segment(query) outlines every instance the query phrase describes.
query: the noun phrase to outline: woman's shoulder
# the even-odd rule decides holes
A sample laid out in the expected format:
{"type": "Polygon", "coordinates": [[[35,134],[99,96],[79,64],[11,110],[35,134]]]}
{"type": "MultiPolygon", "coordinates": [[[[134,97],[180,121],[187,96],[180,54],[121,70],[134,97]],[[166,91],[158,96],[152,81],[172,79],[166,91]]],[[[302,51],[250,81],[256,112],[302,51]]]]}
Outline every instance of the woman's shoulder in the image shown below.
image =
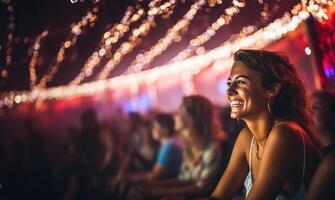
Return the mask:
{"type": "Polygon", "coordinates": [[[245,152],[245,153],[249,151],[250,146],[253,136],[253,135],[247,126],[240,131],[240,132],[237,138],[235,143],[234,148],[238,148],[245,152]]]}
{"type": "Polygon", "coordinates": [[[290,120],[276,120],[274,123],[273,129],[278,128],[283,128],[295,130],[299,129],[303,129],[302,128],[297,122],[290,120]]]}
{"type": "Polygon", "coordinates": [[[268,136],[268,138],[266,141],[266,146],[271,148],[269,149],[280,149],[281,153],[285,154],[284,152],[288,153],[291,156],[297,155],[301,154],[299,153],[303,144],[302,141],[303,134],[302,134],[304,131],[301,126],[295,122],[289,121],[284,121],[286,122],[282,122],[275,124],[268,136]]]}
{"type": "Polygon", "coordinates": [[[315,172],[313,180],[316,178],[316,179],[321,180],[327,182],[332,181],[330,182],[335,183],[335,151],[332,151],[334,152],[328,154],[327,156],[323,157],[320,163],[317,168],[316,172],[315,172]]]}
{"type": "Polygon", "coordinates": [[[238,139],[240,139],[250,141],[252,140],[253,135],[248,127],[246,127],[242,129],[239,134],[238,139]]]}
{"type": "Polygon", "coordinates": [[[290,139],[288,138],[294,139],[301,138],[302,133],[304,133],[305,132],[303,128],[297,123],[293,121],[278,121],[280,122],[275,122],[275,123],[270,133],[269,138],[272,137],[272,138],[281,139],[290,139]]]}
{"type": "Polygon", "coordinates": [[[220,143],[216,141],[212,141],[212,143],[211,141],[205,150],[204,149],[203,156],[203,160],[207,161],[207,162],[220,157],[222,152],[221,149],[220,143]]]}
{"type": "Polygon", "coordinates": [[[319,164],[320,168],[321,168],[326,171],[330,173],[335,174],[335,150],[325,156],[321,161],[320,166],[319,164]]]}

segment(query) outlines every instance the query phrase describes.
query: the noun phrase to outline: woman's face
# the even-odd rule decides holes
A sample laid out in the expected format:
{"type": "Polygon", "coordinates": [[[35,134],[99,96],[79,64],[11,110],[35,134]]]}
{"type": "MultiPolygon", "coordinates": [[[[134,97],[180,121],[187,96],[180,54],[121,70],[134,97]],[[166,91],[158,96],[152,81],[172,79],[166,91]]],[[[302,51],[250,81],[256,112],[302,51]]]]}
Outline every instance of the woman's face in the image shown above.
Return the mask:
{"type": "Polygon", "coordinates": [[[187,118],[187,116],[188,118],[187,113],[184,107],[184,106],[181,105],[178,109],[174,116],[175,124],[175,130],[179,132],[187,128],[188,127],[187,118]]]}
{"type": "Polygon", "coordinates": [[[326,116],[326,114],[325,110],[324,105],[321,99],[317,97],[313,96],[311,98],[311,105],[312,115],[315,125],[318,130],[318,131],[323,132],[322,130],[325,128],[326,128],[326,123],[325,125],[326,119],[324,119],[331,116],[326,116]]]}
{"type": "Polygon", "coordinates": [[[244,65],[244,63],[240,61],[236,61],[233,65],[227,82],[228,86],[227,94],[231,107],[231,118],[253,119],[253,117],[261,112],[267,112],[267,91],[262,87],[260,79],[257,73],[253,71],[244,65]]]}
{"type": "Polygon", "coordinates": [[[161,134],[162,128],[159,123],[158,124],[155,120],[153,123],[152,130],[152,135],[154,140],[159,141],[161,137],[161,134]]]}

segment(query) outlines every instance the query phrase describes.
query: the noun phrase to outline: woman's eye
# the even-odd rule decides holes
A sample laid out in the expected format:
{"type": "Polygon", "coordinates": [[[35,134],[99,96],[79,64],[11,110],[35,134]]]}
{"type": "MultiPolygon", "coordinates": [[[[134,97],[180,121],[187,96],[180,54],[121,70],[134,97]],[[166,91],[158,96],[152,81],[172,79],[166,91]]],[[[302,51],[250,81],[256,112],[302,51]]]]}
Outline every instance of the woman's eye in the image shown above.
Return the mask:
{"type": "Polygon", "coordinates": [[[322,109],[320,108],[322,107],[318,104],[314,104],[313,106],[312,104],[312,110],[315,111],[322,109]]]}
{"type": "Polygon", "coordinates": [[[246,83],[245,82],[241,80],[238,80],[237,83],[238,85],[242,85],[246,83]]]}

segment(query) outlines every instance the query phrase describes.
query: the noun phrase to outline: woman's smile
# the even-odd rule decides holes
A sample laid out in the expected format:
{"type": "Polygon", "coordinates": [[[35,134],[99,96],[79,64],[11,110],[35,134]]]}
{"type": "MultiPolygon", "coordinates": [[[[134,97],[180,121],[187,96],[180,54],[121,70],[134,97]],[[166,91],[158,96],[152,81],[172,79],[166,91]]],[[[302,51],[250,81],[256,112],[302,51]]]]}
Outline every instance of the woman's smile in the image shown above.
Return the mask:
{"type": "Polygon", "coordinates": [[[267,100],[264,98],[265,92],[261,85],[260,79],[256,73],[248,68],[241,62],[235,62],[232,68],[230,76],[227,81],[228,87],[227,93],[228,99],[230,103],[231,109],[231,118],[239,118],[250,117],[258,112],[254,111],[266,110],[266,104],[267,100]]]}

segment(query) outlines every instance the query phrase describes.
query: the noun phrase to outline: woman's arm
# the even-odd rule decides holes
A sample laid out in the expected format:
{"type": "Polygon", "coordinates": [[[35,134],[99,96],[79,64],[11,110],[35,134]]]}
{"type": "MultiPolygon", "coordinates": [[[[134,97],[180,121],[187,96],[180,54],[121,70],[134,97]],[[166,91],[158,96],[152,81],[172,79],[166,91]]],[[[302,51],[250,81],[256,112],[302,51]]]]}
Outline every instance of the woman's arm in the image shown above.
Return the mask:
{"type": "Polygon", "coordinates": [[[310,200],[319,199],[334,199],[335,195],[334,187],[335,185],[335,154],[333,151],[333,153],[324,158],[317,169],[314,175],[308,191],[308,198],[306,198],[310,200]]]}
{"type": "Polygon", "coordinates": [[[173,179],[157,180],[153,180],[149,182],[148,183],[148,187],[163,187],[180,186],[188,185],[191,183],[188,181],[184,181],[180,180],[177,178],[171,178],[173,179]]]}
{"type": "Polygon", "coordinates": [[[169,187],[161,187],[151,188],[149,191],[149,195],[152,196],[161,196],[178,195],[184,195],[199,196],[204,195],[206,191],[205,190],[201,188],[196,186],[195,184],[190,184],[186,185],[169,187]]]}
{"type": "Polygon", "coordinates": [[[146,169],[148,169],[152,168],[152,167],[155,163],[154,164],[154,160],[151,160],[146,158],[139,153],[140,152],[135,151],[133,154],[133,158],[140,162],[146,169]]]}
{"type": "Polygon", "coordinates": [[[249,149],[252,136],[249,130],[246,128],[241,131],[236,141],[233,149],[232,154],[227,167],[224,173],[214,191],[211,196],[220,199],[232,199],[233,197],[239,190],[242,186],[245,178],[247,175],[249,169],[248,164],[246,157],[246,153],[249,149]]]}
{"type": "Polygon", "coordinates": [[[157,164],[156,164],[153,169],[149,172],[143,173],[138,173],[129,175],[128,179],[133,182],[144,181],[149,181],[157,179],[161,177],[166,171],[166,169],[164,167],[157,164]]]}
{"type": "Polygon", "coordinates": [[[78,181],[76,177],[72,176],[70,179],[69,183],[66,189],[65,193],[63,197],[63,200],[68,200],[75,199],[75,196],[78,191],[77,192],[78,188],[78,181]]]}
{"type": "Polygon", "coordinates": [[[249,200],[263,200],[275,199],[278,194],[282,191],[285,184],[299,173],[298,178],[302,181],[303,147],[302,139],[297,126],[292,123],[280,125],[274,128],[269,135],[264,148],[264,152],[260,162],[257,176],[254,181],[252,188],[247,198],[249,200]]]}

